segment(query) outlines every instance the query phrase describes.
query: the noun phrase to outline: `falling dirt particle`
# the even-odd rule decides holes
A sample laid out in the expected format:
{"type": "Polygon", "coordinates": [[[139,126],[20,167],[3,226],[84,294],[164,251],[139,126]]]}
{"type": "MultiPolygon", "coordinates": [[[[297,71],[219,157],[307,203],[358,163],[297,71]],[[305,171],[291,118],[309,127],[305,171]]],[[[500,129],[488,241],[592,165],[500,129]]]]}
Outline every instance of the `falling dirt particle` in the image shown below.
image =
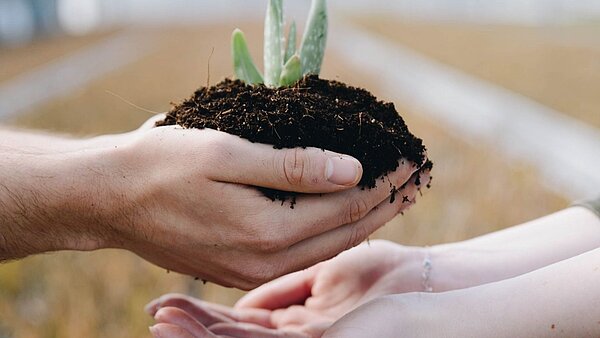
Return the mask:
{"type": "Polygon", "coordinates": [[[552,324],[551,326],[551,330],[552,328],[554,331],[555,327],[555,324],[552,324]]]}
{"type": "Polygon", "coordinates": [[[390,191],[390,204],[393,204],[395,202],[396,198],[396,194],[398,191],[398,189],[394,186],[392,186],[392,189],[390,191]]]}

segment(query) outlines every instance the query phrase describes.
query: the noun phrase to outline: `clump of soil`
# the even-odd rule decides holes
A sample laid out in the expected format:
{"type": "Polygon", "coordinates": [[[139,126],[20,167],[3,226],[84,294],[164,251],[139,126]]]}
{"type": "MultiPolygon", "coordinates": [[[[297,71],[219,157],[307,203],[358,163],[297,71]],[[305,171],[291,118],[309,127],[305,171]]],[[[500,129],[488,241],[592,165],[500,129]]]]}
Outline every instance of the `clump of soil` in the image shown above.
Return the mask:
{"type": "MultiPolygon", "coordinates": [[[[292,87],[274,89],[263,86],[249,86],[238,80],[225,80],[209,88],[200,88],[188,99],[172,107],[164,121],[157,122],[157,126],[177,124],[185,128],[209,128],[237,135],[250,141],[272,145],[276,148],[315,147],[350,155],[359,160],[363,166],[363,175],[359,185],[365,188],[375,188],[377,179],[396,169],[401,157],[420,165],[425,162],[425,147],[422,140],[411,134],[393,104],[379,101],[370,93],[363,89],[351,87],[339,82],[321,79],[316,76],[308,76],[292,87]]],[[[268,198],[283,200],[295,194],[269,189],[260,189],[268,198]]],[[[428,161],[420,170],[431,169],[432,163],[428,161]]]]}

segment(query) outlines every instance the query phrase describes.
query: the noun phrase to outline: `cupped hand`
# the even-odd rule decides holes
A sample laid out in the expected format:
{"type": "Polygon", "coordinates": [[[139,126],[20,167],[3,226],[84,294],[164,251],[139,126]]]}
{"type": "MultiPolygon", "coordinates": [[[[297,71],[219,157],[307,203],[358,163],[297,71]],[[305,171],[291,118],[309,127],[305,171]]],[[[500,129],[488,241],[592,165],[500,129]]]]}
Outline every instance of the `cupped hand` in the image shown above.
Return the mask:
{"type": "Polygon", "coordinates": [[[387,241],[377,240],[359,246],[343,253],[331,260],[319,264],[306,270],[288,275],[253,290],[239,301],[233,309],[176,294],[166,295],[155,300],[148,305],[146,310],[155,317],[158,323],[153,329],[157,337],[169,326],[183,326],[192,337],[210,337],[221,335],[235,337],[319,337],[335,322],[358,307],[381,296],[422,290],[422,264],[425,254],[421,248],[405,247],[387,241]]]}
{"type": "Polygon", "coordinates": [[[356,187],[362,173],[361,163],[351,157],[314,148],[276,150],[271,146],[253,143],[232,135],[209,129],[199,130],[170,126],[151,128],[147,126],[134,132],[94,141],[98,149],[87,151],[89,161],[97,166],[91,205],[102,206],[93,210],[89,218],[108,234],[105,246],[127,249],[162,267],[223,285],[250,289],[282,275],[314,265],[358,244],[383,224],[410,205],[417,188],[413,182],[404,185],[418,169],[417,165],[402,161],[398,169],[386,176],[386,182],[373,189],[367,190],[356,187]],[[299,192],[294,209],[265,197],[254,187],[260,187],[299,192]],[[398,198],[390,204],[390,186],[403,187],[408,199],[398,198]]]}

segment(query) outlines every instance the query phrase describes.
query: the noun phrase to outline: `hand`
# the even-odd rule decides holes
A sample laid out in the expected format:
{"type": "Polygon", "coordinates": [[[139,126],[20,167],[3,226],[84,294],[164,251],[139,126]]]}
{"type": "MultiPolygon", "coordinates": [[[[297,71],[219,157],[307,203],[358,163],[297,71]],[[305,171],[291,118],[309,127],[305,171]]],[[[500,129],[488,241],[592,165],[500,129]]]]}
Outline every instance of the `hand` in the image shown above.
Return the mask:
{"type": "Polygon", "coordinates": [[[320,336],[331,324],[356,308],[380,296],[422,290],[421,279],[422,263],[425,253],[421,248],[405,247],[386,241],[377,240],[359,246],[343,253],[329,261],[321,263],[304,271],[291,274],[264,285],[251,292],[239,301],[234,309],[204,302],[182,295],[166,295],[150,303],[146,310],[161,323],[154,328],[157,337],[165,330],[176,329],[168,325],[182,326],[195,337],[213,337],[206,332],[237,337],[250,331],[260,337],[283,336],[320,336]]]}
{"type": "MultiPolygon", "coordinates": [[[[136,131],[118,135],[108,135],[86,140],[65,140],[55,137],[13,133],[0,150],[5,159],[0,167],[0,202],[4,207],[0,215],[0,260],[20,258],[30,254],[60,250],[91,250],[107,247],[127,249],[162,267],[228,286],[249,289],[284,274],[305,268],[358,244],[381,225],[411,204],[400,199],[391,205],[388,201],[390,191],[387,183],[375,189],[365,190],[355,187],[362,174],[361,163],[350,157],[313,148],[276,150],[267,145],[254,144],[235,136],[213,130],[191,130],[173,126],[150,128],[155,118],[136,131]],[[254,186],[301,193],[294,209],[268,200],[254,186]]],[[[403,161],[398,169],[386,177],[390,185],[403,186],[419,166],[403,161]]],[[[406,196],[413,197],[417,188],[413,182],[405,187],[406,196]]]]}
{"type": "MultiPolygon", "coordinates": [[[[17,258],[16,250],[27,248],[26,254],[63,249],[88,250],[106,247],[123,248],[165,268],[228,286],[250,289],[279,276],[311,266],[359,243],[380,226],[410,205],[399,198],[396,203],[389,204],[390,187],[387,182],[374,189],[365,190],[355,187],[362,174],[361,163],[350,157],[313,148],[276,150],[267,145],[254,144],[235,136],[209,129],[193,130],[169,126],[156,128],[142,128],[132,133],[104,136],[85,141],[69,142],[69,147],[54,151],[39,149],[45,153],[34,156],[11,151],[0,169],[11,174],[11,180],[4,183],[9,194],[0,196],[0,202],[6,202],[8,212],[5,219],[17,219],[18,227],[0,221],[0,228],[8,228],[6,246],[2,245],[2,257],[17,258]],[[254,186],[300,192],[294,209],[266,199],[254,186]],[[29,206],[28,212],[37,217],[21,217],[20,204],[29,206]]],[[[403,162],[397,170],[386,177],[390,185],[403,186],[419,166],[403,162]]],[[[417,189],[413,181],[403,191],[411,201],[417,189]]]]}
{"type": "Polygon", "coordinates": [[[384,295],[417,291],[422,291],[422,264],[425,254],[423,248],[405,247],[385,240],[376,240],[361,245],[343,253],[331,260],[319,264],[306,270],[291,274],[257,288],[238,301],[235,308],[238,312],[248,309],[262,309],[271,310],[271,326],[283,329],[287,326],[302,325],[316,321],[335,321],[355,308],[375,298],[384,295]]]}

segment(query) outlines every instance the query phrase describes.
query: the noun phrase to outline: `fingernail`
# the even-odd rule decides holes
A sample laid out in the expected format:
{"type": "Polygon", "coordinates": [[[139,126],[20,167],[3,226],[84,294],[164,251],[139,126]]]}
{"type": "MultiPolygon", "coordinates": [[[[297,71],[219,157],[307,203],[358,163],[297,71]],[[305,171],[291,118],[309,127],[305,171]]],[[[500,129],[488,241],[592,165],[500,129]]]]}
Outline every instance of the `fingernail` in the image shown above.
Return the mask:
{"type": "Polygon", "coordinates": [[[339,185],[352,186],[356,184],[360,179],[362,171],[362,167],[359,161],[349,156],[341,155],[339,156],[331,157],[327,160],[326,167],[326,177],[329,182],[339,185]]]}

